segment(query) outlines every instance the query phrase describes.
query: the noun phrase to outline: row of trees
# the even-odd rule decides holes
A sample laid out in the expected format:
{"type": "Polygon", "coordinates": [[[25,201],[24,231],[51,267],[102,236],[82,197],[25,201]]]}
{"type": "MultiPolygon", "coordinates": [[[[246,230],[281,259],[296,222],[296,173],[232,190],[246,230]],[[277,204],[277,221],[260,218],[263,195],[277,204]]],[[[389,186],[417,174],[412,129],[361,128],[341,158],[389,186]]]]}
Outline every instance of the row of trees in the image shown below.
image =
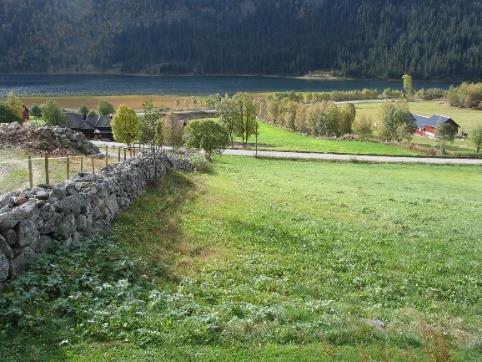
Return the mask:
{"type": "Polygon", "coordinates": [[[324,101],[309,106],[299,102],[289,97],[282,98],[276,95],[265,98],[259,101],[258,106],[258,111],[259,117],[272,124],[290,129],[290,130],[314,136],[341,136],[352,132],[352,125],[355,119],[356,113],[354,105],[349,103],[338,106],[333,101],[324,101]]]}
{"type": "Polygon", "coordinates": [[[384,141],[400,141],[410,139],[416,126],[415,120],[410,112],[406,101],[386,102],[381,105],[379,115],[374,119],[363,116],[356,118],[356,110],[353,104],[349,103],[338,105],[331,101],[324,101],[310,105],[297,101],[292,97],[281,97],[277,94],[260,100],[258,104],[259,117],[269,123],[312,136],[338,137],[349,134],[355,134],[367,138],[375,137],[384,141]]]}
{"type": "Polygon", "coordinates": [[[482,110],[482,83],[463,83],[457,87],[451,87],[448,92],[447,96],[449,103],[451,106],[467,108],[474,108],[482,110]]]}

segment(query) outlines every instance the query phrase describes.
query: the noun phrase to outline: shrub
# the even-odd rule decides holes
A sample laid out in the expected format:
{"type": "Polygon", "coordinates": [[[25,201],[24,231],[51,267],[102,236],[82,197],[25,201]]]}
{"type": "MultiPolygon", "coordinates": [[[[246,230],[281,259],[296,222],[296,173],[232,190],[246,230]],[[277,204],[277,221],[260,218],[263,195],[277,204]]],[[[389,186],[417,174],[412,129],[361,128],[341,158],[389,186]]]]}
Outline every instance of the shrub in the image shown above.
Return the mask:
{"type": "Polygon", "coordinates": [[[111,114],[113,114],[116,112],[114,106],[110,103],[104,100],[100,100],[102,101],[99,101],[97,109],[99,114],[103,116],[111,114]]]}
{"type": "Polygon", "coordinates": [[[40,118],[42,115],[42,111],[40,106],[36,104],[34,104],[31,106],[30,113],[36,118],[40,118]]]}
{"type": "Polygon", "coordinates": [[[205,150],[207,159],[210,159],[211,154],[225,148],[229,142],[229,135],[225,128],[220,124],[212,120],[199,120],[190,122],[186,128],[186,131],[184,137],[186,147],[201,149],[205,150]]]}
{"type": "Polygon", "coordinates": [[[49,100],[42,108],[42,119],[47,125],[54,126],[65,126],[65,116],[63,112],[57,105],[53,100],[49,100]]]}
{"type": "Polygon", "coordinates": [[[21,123],[22,122],[22,118],[21,118],[8,107],[5,105],[0,104],[0,123],[8,123],[17,122],[21,123]]]}
{"type": "Polygon", "coordinates": [[[213,169],[212,163],[211,163],[204,157],[200,154],[196,152],[197,153],[192,153],[189,157],[189,159],[195,170],[200,173],[210,173],[214,170],[213,169]]]}
{"type": "Polygon", "coordinates": [[[352,129],[354,133],[359,135],[361,136],[368,137],[372,135],[373,127],[373,122],[371,118],[366,116],[367,115],[363,115],[357,118],[356,118],[352,126],[352,129]]]}
{"type": "Polygon", "coordinates": [[[7,96],[5,100],[4,105],[7,107],[22,120],[23,103],[22,102],[18,96],[13,92],[8,92],[7,96]]]}
{"type": "Polygon", "coordinates": [[[90,117],[94,117],[98,116],[97,112],[94,110],[92,110],[88,112],[87,116],[90,117]]]}
{"type": "Polygon", "coordinates": [[[480,126],[478,127],[473,129],[470,134],[470,140],[476,149],[476,153],[479,154],[482,144],[482,126],[480,126]]]}

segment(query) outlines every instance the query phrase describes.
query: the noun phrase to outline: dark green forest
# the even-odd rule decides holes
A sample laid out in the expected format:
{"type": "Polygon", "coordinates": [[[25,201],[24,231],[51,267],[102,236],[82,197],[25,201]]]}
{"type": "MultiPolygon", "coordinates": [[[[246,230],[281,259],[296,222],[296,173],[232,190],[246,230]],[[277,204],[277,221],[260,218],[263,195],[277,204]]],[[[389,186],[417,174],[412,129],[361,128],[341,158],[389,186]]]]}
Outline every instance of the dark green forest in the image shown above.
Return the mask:
{"type": "Polygon", "coordinates": [[[196,73],[201,74],[304,74],[314,70],[329,70],[344,76],[382,78],[399,78],[403,72],[409,72],[417,79],[482,79],[482,0],[101,0],[1,0],[0,5],[0,72],[112,72],[162,74],[196,73]]]}

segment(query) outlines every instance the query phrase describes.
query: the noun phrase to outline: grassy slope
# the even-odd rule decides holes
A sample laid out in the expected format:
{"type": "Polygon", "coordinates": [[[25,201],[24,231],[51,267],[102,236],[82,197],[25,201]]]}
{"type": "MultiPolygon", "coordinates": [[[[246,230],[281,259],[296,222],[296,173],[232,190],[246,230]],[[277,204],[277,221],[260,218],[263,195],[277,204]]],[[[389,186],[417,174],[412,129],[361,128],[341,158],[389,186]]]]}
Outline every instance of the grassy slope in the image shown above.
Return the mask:
{"type": "MultiPolygon", "coordinates": [[[[49,316],[37,327],[4,332],[0,341],[0,357],[87,360],[148,359],[261,360],[357,360],[426,360],[429,356],[443,359],[450,355],[457,361],[480,359],[480,296],[477,283],[481,272],[482,171],[475,167],[377,165],[259,160],[248,158],[223,157],[217,160],[214,174],[204,176],[170,176],[164,183],[162,192],[151,192],[120,217],[109,234],[116,244],[99,243],[78,264],[91,263],[84,271],[77,266],[65,266],[64,296],[36,304],[34,284],[25,286],[23,323],[34,320],[30,314],[49,316]],[[124,259],[152,263],[138,271],[138,278],[118,273],[126,267],[124,259]],[[383,320],[387,325],[382,332],[363,324],[363,318],[383,320]],[[129,281],[132,287],[116,290],[116,278],[129,281]],[[96,270],[99,264],[108,269],[104,274],[96,270]],[[120,260],[108,261],[118,253],[120,260]]],[[[54,272],[75,255],[46,262],[54,272]]],[[[58,274],[53,273],[47,283],[54,284],[58,274]]]]}

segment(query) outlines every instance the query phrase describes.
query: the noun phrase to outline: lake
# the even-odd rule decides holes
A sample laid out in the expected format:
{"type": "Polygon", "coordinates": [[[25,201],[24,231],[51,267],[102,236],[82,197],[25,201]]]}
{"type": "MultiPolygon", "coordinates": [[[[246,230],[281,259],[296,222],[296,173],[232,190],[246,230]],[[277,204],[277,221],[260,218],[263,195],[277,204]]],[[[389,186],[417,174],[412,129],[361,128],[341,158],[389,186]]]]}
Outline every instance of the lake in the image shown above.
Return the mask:
{"type": "MultiPolygon", "coordinates": [[[[234,93],[240,91],[252,92],[275,91],[328,91],[373,88],[383,89],[388,88],[401,88],[401,81],[373,80],[335,80],[301,79],[285,77],[245,76],[142,76],[120,75],[0,75],[0,96],[5,96],[8,91],[13,91],[20,96],[67,96],[100,95],[203,95],[218,93],[234,93]]],[[[433,87],[446,88],[455,83],[445,82],[414,81],[415,89],[433,87]]]]}

